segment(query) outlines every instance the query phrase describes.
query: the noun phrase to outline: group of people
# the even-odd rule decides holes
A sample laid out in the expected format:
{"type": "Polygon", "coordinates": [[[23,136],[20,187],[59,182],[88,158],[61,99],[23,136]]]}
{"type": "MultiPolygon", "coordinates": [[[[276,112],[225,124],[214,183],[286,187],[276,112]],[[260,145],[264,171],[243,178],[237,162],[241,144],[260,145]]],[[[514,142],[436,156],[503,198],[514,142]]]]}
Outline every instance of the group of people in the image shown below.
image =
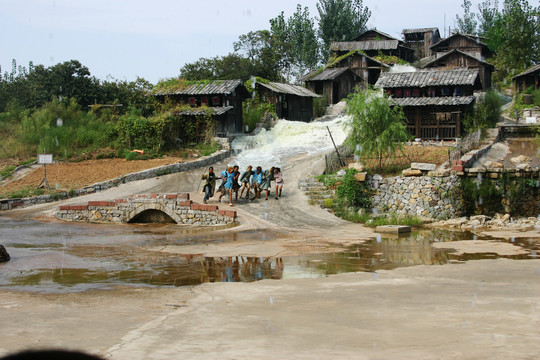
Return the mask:
{"type": "Polygon", "coordinates": [[[245,190],[246,192],[245,199],[250,199],[250,192],[252,189],[254,193],[251,199],[260,198],[261,192],[265,192],[265,200],[268,200],[272,181],[275,181],[275,199],[278,200],[281,196],[284,183],[280,167],[272,167],[267,170],[263,170],[261,166],[257,166],[254,171],[251,165],[241,174],[239,170],[239,166],[231,166],[217,175],[214,171],[213,167],[210,167],[207,172],[201,175],[201,180],[206,180],[203,187],[204,197],[203,202],[206,204],[210,198],[214,196],[217,179],[222,181],[217,190],[220,194],[217,202],[221,202],[222,197],[228,195],[229,199],[229,205],[233,207],[233,192],[235,195],[235,201],[238,202],[238,197],[242,198],[245,190]]]}

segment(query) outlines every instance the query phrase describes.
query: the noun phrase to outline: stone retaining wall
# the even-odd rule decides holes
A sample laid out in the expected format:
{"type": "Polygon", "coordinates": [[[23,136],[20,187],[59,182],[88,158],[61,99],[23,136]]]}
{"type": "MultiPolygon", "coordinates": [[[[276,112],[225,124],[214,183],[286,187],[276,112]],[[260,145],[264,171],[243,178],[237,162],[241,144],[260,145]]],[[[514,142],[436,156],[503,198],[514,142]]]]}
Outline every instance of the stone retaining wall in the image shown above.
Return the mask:
{"type": "Polygon", "coordinates": [[[384,212],[395,213],[401,215],[410,215],[438,219],[445,219],[457,216],[461,213],[460,197],[458,193],[460,188],[460,178],[454,175],[439,177],[430,176],[410,177],[398,177],[384,178],[376,175],[368,180],[375,191],[372,201],[374,208],[379,212],[384,212]]]}
{"type": "Polygon", "coordinates": [[[57,201],[73,197],[85,195],[106,190],[120,185],[125,183],[147,179],[209,166],[215,163],[223,160],[232,155],[232,151],[220,151],[216,154],[190,162],[172,164],[159,167],[125,175],[117,178],[90,185],[83,188],[71,191],[25,198],[7,199],[0,199],[0,210],[8,210],[16,208],[29,206],[57,201]]]}
{"type": "Polygon", "coordinates": [[[60,206],[58,210],[54,214],[56,218],[66,221],[101,223],[127,223],[147,210],[158,211],[167,215],[178,224],[195,225],[221,225],[235,223],[237,216],[236,211],[226,210],[219,210],[218,205],[210,205],[194,203],[189,198],[189,194],[151,194],[147,195],[138,195],[123,199],[117,199],[113,201],[90,201],[86,204],[82,205],[72,205],[60,206]]]}

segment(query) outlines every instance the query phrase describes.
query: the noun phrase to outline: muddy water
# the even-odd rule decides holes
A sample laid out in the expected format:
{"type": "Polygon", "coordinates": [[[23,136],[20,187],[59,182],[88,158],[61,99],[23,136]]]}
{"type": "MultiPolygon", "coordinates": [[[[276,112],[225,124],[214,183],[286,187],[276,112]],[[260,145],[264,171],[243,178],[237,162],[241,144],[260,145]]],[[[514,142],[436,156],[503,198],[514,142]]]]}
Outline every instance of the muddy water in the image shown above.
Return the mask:
{"type": "Polygon", "coordinates": [[[540,166],[540,150],[537,141],[533,138],[511,138],[506,141],[509,148],[509,152],[503,161],[504,168],[515,168],[515,164],[511,163],[511,159],[520,155],[524,155],[532,158],[530,163],[531,167],[535,167],[540,166]]]}
{"type": "MultiPolygon", "coordinates": [[[[161,245],[186,245],[249,240],[262,241],[273,240],[279,235],[269,231],[225,232],[203,228],[185,228],[174,225],[124,225],[120,226],[75,224],[43,223],[32,220],[16,220],[0,217],[0,226],[3,230],[1,242],[5,245],[13,260],[0,265],[0,289],[39,292],[77,292],[120,285],[137,286],[187,286],[210,282],[248,282],[266,279],[322,277],[338,273],[364,271],[370,272],[412,265],[433,265],[470,260],[500,257],[496,254],[452,255],[450,250],[440,250],[432,247],[431,243],[478,239],[474,234],[434,230],[418,231],[404,237],[394,238],[378,237],[359,245],[344,247],[336,252],[284,257],[255,257],[237,256],[216,258],[193,254],[177,255],[146,250],[161,245]]],[[[517,259],[531,258],[535,254],[537,243],[528,239],[508,239],[514,244],[530,250],[530,254],[506,257],[517,259]]]]}

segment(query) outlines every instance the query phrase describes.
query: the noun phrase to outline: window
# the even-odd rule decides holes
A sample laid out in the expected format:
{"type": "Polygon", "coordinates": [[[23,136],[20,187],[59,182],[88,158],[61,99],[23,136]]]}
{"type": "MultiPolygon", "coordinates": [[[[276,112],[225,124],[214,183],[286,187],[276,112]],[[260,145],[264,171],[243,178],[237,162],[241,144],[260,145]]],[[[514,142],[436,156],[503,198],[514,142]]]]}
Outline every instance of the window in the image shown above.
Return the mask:
{"type": "Polygon", "coordinates": [[[219,106],[220,104],[220,98],[218,96],[214,96],[213,98],[212,96],[212,105],[215,106],[219,106]]]}
{"type": "Polygon", "coordinates": [[[450,94],[450,89],[447,87],[443,87],[442,90],[442,96],[449,96],[450,94]]]}

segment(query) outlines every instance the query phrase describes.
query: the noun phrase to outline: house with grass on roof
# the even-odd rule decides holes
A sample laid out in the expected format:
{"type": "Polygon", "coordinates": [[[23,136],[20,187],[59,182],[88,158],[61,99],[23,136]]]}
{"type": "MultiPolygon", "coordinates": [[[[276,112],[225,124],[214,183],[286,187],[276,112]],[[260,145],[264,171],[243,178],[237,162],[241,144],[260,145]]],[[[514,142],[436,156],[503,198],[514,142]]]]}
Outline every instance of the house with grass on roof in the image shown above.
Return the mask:
{"type": "Polygon", "coordinates": [[[376,87],[383,89],[388,96],[391,105],[402,107],[407,120],[407,128],[409,133],[416,138],[435,140],[451,140],[461,136],[464,131],[463,121],[466,114],[472,112],[476,97],[473,93],[482,89],[479,77],[479,69],[464,69],[440,70],[432,69],[398,73],[386,72],[382,74],[377,82],[376,87]]]}
{"type": "Polygon", "coordinates": [[[180,78],[159,82],[150,94],[163,103],[168,102],[177,104],[188,105],[182,107],[178,115],[188,117],[198,117],[210,115],[216,122],[216,136],[226,137],[229,134],[243,132],[243,121],[242,102],[251,96],[241,80],[213,80],[191,81],[180,78]]]}

